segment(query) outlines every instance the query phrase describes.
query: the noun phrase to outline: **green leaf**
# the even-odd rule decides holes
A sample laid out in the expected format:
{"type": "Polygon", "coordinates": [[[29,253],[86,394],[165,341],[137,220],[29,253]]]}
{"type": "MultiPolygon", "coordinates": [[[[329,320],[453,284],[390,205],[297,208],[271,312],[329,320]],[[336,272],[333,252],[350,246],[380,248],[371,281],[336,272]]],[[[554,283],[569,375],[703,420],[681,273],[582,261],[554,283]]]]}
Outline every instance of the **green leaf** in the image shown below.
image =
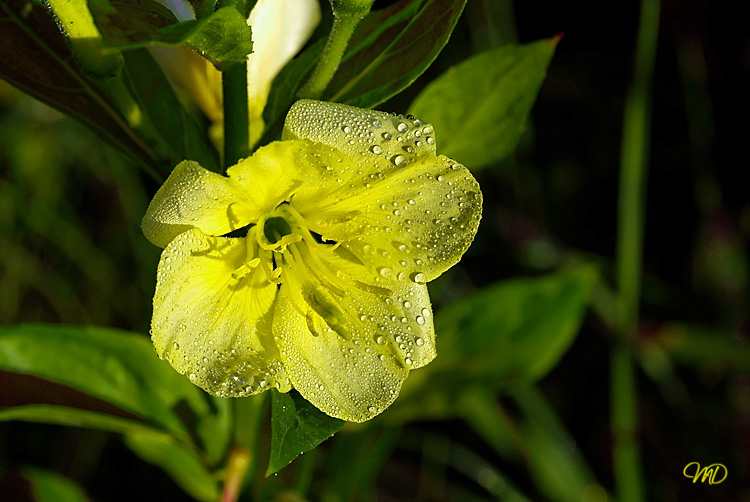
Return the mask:
{"type": "Polygon", "coordinates": [[[89,0],[89,7],[106,45],[115,50],[123,51],[157,45],[173,46],[186,44],[219,67],[227,63],[244,62],[252,50],[252,41],[251,30],[243,16],[234,7],[224,7],[201,19],[179,22],[171,11],[155,0],[89,0]]]}
{"type": "Polygon", "coordinates": [[[472,168],[483,167],[503,159],[513,151],[521,136],[559,38],[555,37],[529,44],[505,46],[478,54],[453,67],[429,84],[414,101],[409,112],[423,121],[431,123],[437,132],[436,142],[439,153],[456,159],[472,168]]]}
{"type": "Polygon", "coordinates": [[[364,18],[355,31],[339,68],[325,91],[323,99],[365,108],[370,108],[379,104],[408,87],[429,67],[447,42],[465,5],[466,0],[403,0],[385,9],[372,12],[364,18]]]}
{"type": "Polygon", "coordinates": [[[143,140],[116,109],[101,87],[90,79],[74,62],[74,58],[52,15],[44,6],[23,0],[4,0],[0,5],[0,31],[3,35],[3,41],[0,45],[0,76],[25,92],[85,124],[108,142],[137,159],[153,171],[161,168],[161,160],[149,143],[143,140]]]}
{"type": "Polygon", "coordinates": [[[34,500],[37,502],[87,502],[89,499],[81,488],[73,481],[54,472],[34,467],[27,466],[21,469],[21,475],[27,481],[34,500]]]}
{"type": "MultiPolygon", "coordinates": [[[[187,442],[200,441],[195,435],[203,420],[226,420],[217,417],[225,413],[226,407],[219,398],[211,398],[157,357],[150,341],[145,337],[111,329],[52,325],[29,324],[15,327],[0,327],[0,370],[30,375],[72,388],[118,407],[132,415],[120,418],[129,418],[133,415],[187,442]]],[[[225,448],[228,439],[218,426],[214,432],[204,432],[201,443],[210,440],[225,448]]],[[[18,389],[11,385],[0,388],[0,402],[18,394],[18,389]]],[[[87,411],[108,412],[86,406],[87,411]]],[[[57,405],[68,403],[52,402],[57,405]]],[[[38,404],[51,404],[43,401],[38,404]]]]}
{"type": "Polygon", "coordinates": [[[126,68],[133,82],[133,87],[146,113],[166,144],[173,150],[173,158],[196,161],[206,168],[218,172],[219,165],[215,150],[202,130],[198,126],[179,101],[166,77],[149,52],[145,50],[137,50],[124,53],[126,68]]]}
{"type": "Polygon", "coordinates": [[[274,390],[272,396],[271,433],[271,448],[269,462],[265,475],[269,476],[277,472],[301,454],[314,448],[323,441],[333,435],[344,425],[344,421],[326,415],[303,398],[295,390],[288,393],[280,393],[274,390]]]}
{"type": "Polygon", "coordinates": [[[167,436],[144,433],[135,433],[126,435],[125,444],[143,460],[162,467],[186,493],[190,494],[193,498],[202,502],[212,502],[218,500],[220,494],[218,480],[210,472],[193,451],[167,436]]]}
{"type": "Polygon", "coordinates": [[[0,421],[9,421],[13,420],[69,426],[101,430],[120,433],[147,432],[159,433],[149,425],[141,422],[70,407],[41,404],[37,405],[16,406],[0,409],[0,421]]]}
{"type": "Polygon", "coordinates": [[[473,389],[507,393],[529,385],[541,378],[554,367],[572,342],[579,329],[596,276],[594,269],[585,266],[540,278],[505,281],[486,288],[437,312],[435,317],[438,357],[424,368],[411,372],[404,384],[399,398],[383,415],[384,421],[401,422],[417,419],[433,419],[460,416],[464,406],[469,404],[473,389]]]}

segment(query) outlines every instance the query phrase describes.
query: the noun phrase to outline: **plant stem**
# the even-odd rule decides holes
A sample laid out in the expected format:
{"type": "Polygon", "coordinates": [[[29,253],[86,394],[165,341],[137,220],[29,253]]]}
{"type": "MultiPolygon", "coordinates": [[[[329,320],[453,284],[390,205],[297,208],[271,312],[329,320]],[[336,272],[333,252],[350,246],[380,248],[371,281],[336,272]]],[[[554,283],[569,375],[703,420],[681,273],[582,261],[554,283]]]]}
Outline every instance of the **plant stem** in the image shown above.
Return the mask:
{"type": "Polygon", "coordinates": [[[247,81],[247,63],[236,63],[222,73],[222,82],[224,126],[224,170],[235,164],[241,159],[250,156],[247,81]]]}
{"type": "Polygon", "coordinates": [[[618,339],[611,353],[611,426],[614,439],[613,459],[617,494],[619,502],[636,502],[644,500],[641,460],[637,439],[637,402],[635,376],[630,347],[637,333],[642,266],[645,180],[648,162],[650,135],[651,87],[657,42],[660,5],[658,0],[642,0],[633,79],[628,92],[625,105],[620,170],[620,183],[618,213],[617,261],[618,302],[616,319],[618,339]]]}
{"type": "Polygon", "coordinates": [[[304,98],[319,99],[328,85],[339,65],[355,28],[359,22],[369,11],[369,6],[365,11],[351,12],[339,12],[334,9],[334,20],[331,32],[325,47],[311,77],[298,92],[299,97],[304,98]]]}
{"type": "Polygon", "coordinates": [[[245,474],[250,463],[250,452],[244,448],[239,447],[232,450],[226,466],[226,474],[224,486],[221,499],[221,502],[235,502],[238,500],[245,474]]]}
{"type": "MultiPolygon", "coordinates": [[[[247,62],[235,63],[222,71],[222,88],[224,131],[224,156],[223,161],[224,171],[242,159],[250,155],[248,104],[247,77],[247,62]]],[[[228,6],[235,7],[244,17],[246,0],[219,0],[217,8],[228,6]]]]}

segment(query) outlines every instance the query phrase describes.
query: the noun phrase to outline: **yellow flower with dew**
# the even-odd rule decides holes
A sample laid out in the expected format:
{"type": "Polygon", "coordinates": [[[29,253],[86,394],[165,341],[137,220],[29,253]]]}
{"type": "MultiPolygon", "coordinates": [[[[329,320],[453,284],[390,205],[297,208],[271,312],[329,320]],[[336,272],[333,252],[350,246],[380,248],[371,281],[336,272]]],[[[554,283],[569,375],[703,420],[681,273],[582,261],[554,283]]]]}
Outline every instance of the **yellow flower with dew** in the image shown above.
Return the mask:
{"type": "Polygon", "coordinates": [[[478,184],[465,167],[446,157],[436,155],[433,126],[409,118],[332,103],[304,100],[295,103],[286,118],[282,139],[263,147],[227,170],[227,176],[211,173],[190,160],[179,164],[152,200],[141,225],[149,241],[164,248],[158,269],[151,334],[158,354],[209,393],[224,397],[248,396],[274,387],[283,393],[295,388],[310,402],[329,415],[357,423],[372,418],[392,403],[409,371],[428,364],[436,355],[431,305],[426,284],[457,263],[474,238],[480,220],[482,198],[478,184]]]}

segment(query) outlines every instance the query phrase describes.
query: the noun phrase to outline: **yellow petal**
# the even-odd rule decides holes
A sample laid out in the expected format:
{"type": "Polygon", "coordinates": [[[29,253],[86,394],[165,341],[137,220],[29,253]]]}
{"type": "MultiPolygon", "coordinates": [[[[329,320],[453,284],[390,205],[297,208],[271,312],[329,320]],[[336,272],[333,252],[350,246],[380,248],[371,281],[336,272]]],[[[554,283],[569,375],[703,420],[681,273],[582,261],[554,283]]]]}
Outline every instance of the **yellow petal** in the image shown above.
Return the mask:
{"type": "MultiPolygon", "coordinates": [[[[392,291],[381,290],[378,295],[374,286],[352,287],[342,292],[324,286],[310,262],[293,261],[285,264],[283,281],[274,315],[274,332],[287,373],[294,387],[310,402],[329,415],[349,421],[360,422],[370,419],[381,412],[394,401],[409,370],[426,364],[435,357],[434,333],[431,311],[426,287],[414,284],[399,285],[392,291]]],[[[348,266],[338,262],[339,258],[321,255],[320,260],[330,270],[339,272],[348,266]]]]}
{"type": "Polygon", "coordinates": [[[258,149],[254,154],[228,169],[227,174],[236,183],[252,202],[259,213],[272,211],[276,206],[290,198],[297,188],[304,183],[312,185],[323,183],[322,175],[326,167],[317,160],[316,154],[323,147],[304,140],[296,141],[274,142],[258,149]]]}
{"type": "Polygon", "coordinates": [[[221,74],[208,60],[184,46],[175,47],[163,46],[155,46],[148,49],[173,82],[187,91],[203,112],[214,124],[221,124],[223,117],[222,99],[221,74]]]}
{"type": "Polygon", "coordinates": [[[251,146],[261,137],[264,126],[262,115],[273,81],[282,69],[300,50],[312,34],[321,19],[319,0],[259,0],[252,9],[247,23],[253,27],[253,53],[249,55],[247,67],[248,83],[248,103],[250,122],[251,146]]]}
{"type": "Polygon", "coordinates": [[[141,225],[144,234],[155,245],[165,247],[178,235],[191,228],[197,228],[209,235],[222,235],[245,226],[258,216],[253,203],[245,196],[245,192],[237,183],[230,179],[202,168],[198,163],[191,161],[182,161],[173,171],[155,195],[148,208],[141,225]]]}
{"type": "MultiPolygon", "coordinates": [[[[269,282],[261,267],[245,267],[249,257],[257,256],[257,247],[252,239],[211,237],[194,228],[176,237],[164,250],[158,269],[151,334],[157,353],[207,392],[223,397],[234,397],[254,394],[275,386],[282,391],[289,391],[290,387],[273,340],[271,327],[272,309],[277,292],[277,285],[269,282]],[[248,254],[248,245],[252,246],[248,254]]],[[[271,261],[267,253],[259,258],[271,261]]]]}
{"type": "Polygon", "coordinates": [[[307,219],[311,229],[329,239],[339,242],[374,273],[378,273],[384,278],[422,284],[435,278],[456,263],[472,242],[481,217],[482,196],[478,183],[465,167],[444,156],[436,156],[434,131],[429,124],[370,110],[364,110],[340,104],[303,100],[295,104],[286,119],[284,138],[304,138],[339,147],[346,160],[338,163],[333,156],[327,160],[332,169],[328,175],[330,179],[339,179],[340,183],[327,182],[329,190],[315,189],[298,190],[293,200],[294,207],[307,219]]]}

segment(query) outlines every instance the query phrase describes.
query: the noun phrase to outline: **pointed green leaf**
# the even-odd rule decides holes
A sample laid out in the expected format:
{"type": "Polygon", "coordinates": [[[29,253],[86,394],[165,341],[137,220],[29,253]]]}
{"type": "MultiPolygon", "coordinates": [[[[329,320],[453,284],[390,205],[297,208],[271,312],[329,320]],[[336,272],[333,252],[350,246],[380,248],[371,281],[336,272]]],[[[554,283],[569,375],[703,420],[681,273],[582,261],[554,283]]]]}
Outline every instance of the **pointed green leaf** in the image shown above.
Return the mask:
{"type": "Polygon", "coordinates": [[[448,70],[426,87],[413,103],[409,112],[421,120],[431,123],[440,134],[437,138],[438,153],[457,159],[471,168],[483,167],[501,160],[512,152],[521,136],[559,38],[555,38],[525,45],[505,46],[478,54],[448,70]]]}
{"type": "Polygon", "coordinates": [[[265,475],[268,476],[277,472],[301,454],[314,448],[323,441],[333,435],[344,425],[344,421],[326,415],[300,396],[298,392],[280,393],[274,390],[272,395],[271,434],[271,449],[269,463],[265,475]]]}
{"type": "Polygon", "coordinates": [[[429,67],[447,42],[465,5],[466,0],[403,0],[385,9],[372,12],[364,18],[355,31],[340,66],[326,90],[323,99],[344,103],[364,108],[374,107],[408,87],[429,67]]]}
{"type": "Polygon", "coordinates": [[[252,48],[251,30],[242,14],[232,7],[224,7],[201,19],[179,22],[171,11],[155,0],[88,0],[91,12],[107,46],[115,50],[123,51],[157,45],[172,46],[186,44],[216,65],[245,61],[252,48]]]}
{"type": "Polygon", "coordinates": [[[399,422],[421,418],[453,417],[462,414],[462,396],[470,397],[472,388],[506,393],[528,385],[541,378],[554,367],[573,341],[581,323],[596,276],[595,270],[587,266],[540,278],[505,281],[486,288],[437,312],[435,318],[438,356],[431,364],[411,373],[403,385],[399,399],[383,414],[386,421],[399,422]]]}

